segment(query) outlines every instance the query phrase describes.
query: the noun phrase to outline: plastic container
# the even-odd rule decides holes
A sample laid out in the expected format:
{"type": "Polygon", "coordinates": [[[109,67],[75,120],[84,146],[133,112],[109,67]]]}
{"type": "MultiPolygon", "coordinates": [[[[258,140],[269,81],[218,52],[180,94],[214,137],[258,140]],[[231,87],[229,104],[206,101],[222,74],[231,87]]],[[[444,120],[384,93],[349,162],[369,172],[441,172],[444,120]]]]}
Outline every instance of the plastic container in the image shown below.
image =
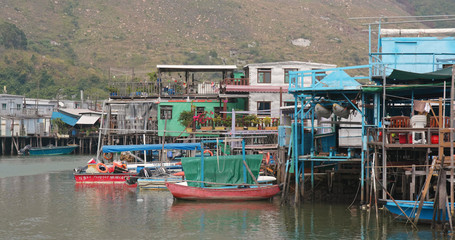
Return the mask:
{"type": "Polygon", "coordinates": [[[431,144],[439,144],[439,135],[435,134],[431,136],[431,144]]]}
{"type": "Polygon", "coordinates": [[[399,143],[402,144],[407,144],[407,134],[399,134],[399,143]]]}

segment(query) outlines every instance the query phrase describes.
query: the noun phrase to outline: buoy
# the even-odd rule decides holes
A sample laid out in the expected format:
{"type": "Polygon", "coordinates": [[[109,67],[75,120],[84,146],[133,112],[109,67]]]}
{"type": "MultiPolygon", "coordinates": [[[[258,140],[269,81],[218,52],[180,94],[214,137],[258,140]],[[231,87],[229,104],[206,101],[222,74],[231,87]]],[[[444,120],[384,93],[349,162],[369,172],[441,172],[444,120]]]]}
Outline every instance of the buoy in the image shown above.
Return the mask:
{"type": "Polygon", "coordinates": [[[113,153],[104,153],[103,156],[106,160],[111,160],[113,157],[113,153]]]}
{"type": "Polygon", "coordinates": [[[184,174],[185,176],[184,171],[179,172],[172,174],[175,176],[184,176],[184,174]]]}
{"type": "Polygon", "coordinates": [[[100,162],[100,163],[97,164],[96,167],[97,170],[102,173],[107,173],[108,171],[108,169],[105,164],[104,164],[100,162]],[[103,166],[104,168],[104,170],[102,170],[101,171],[100,166],[103,166]]]}
{"type": "Polygon", "coordinates": [[[206,154],[204,153],[209,153],[211,157],[212,155],[213,157],[213,153],[209,150],[206,150],[202,153],[206,154]]]}

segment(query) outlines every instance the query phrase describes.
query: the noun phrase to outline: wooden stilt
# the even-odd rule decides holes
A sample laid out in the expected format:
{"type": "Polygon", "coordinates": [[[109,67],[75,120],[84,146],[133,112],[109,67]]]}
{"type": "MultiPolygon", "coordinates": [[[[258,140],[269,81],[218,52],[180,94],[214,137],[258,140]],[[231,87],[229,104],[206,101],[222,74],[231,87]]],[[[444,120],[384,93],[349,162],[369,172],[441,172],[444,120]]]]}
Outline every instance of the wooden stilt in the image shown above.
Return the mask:
{"type": "Polygon", "coordinates": [[[13,143],[14,136],[12,136],[11,139],[11,148],[10,155],[13,155],[14,148],[13,143]]]}
{"type": "Polygon", "coordinates": [[[94,138],[90,137],[89,144],[89,154],[92,154],[92,143],[93,139],[94,138]]]}

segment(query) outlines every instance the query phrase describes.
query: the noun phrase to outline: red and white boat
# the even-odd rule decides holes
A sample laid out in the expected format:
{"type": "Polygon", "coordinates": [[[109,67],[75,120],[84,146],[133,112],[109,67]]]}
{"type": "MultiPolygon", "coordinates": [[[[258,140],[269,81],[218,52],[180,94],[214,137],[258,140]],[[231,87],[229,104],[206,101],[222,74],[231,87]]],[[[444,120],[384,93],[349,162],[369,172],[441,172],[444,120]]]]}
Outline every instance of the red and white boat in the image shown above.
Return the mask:
{"type": "Polygon", "coordinates": [[[126,179],[127,179],[138,174],[135,173],[74,173],[74,177],[76,181],[76,183],[125,183],[126,179]]]}
{"type": "Polygon", "coordinates": [[[125,184],[127,179],[131,177],[137,176],[137,172],[128,171],[126,165],[127,164],[116,163],[112,166],[107,165],[100,163],[96,164],[96,160],[92,159],[88,162],[86,167],[75,169],[74,176],[76,183],[118,183],[125,184]],[[116,171],[116,169],[120,169],[120,171],[116,171]]]}
{"type": "Polygon", "coordinates": [[[271,198],[280,192],[280,187],[277,185],[260,185],[250,186],[245,188],[236,186],[212,187],[192,187],[185,184],[179,183],[166,183],[167,188],[171,192],[174,197],[178,199],[193,200],[230,200],[235,201],[258,200],[268,199],[271,198]]]}

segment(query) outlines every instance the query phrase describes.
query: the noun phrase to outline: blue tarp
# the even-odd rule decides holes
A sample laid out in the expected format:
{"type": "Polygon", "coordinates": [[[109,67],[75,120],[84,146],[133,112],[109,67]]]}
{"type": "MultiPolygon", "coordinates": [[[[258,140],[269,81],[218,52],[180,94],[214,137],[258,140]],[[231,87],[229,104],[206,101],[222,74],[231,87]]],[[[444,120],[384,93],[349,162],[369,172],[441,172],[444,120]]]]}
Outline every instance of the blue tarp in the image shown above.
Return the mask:
{"type": "Polygon", "coordinates": [[[51,120],[59,118],[68,125],[75,126],[77,121],[78,121],[78,118],[74,118],[70,116],[63,114],[59,112],[53,112],[52,115],[51,120]]]}
{"type": "MultiPolygon", "coordinates": [[[[130,151],[134,151],[155,150],[159,150],[163,149],[163,144],[148,144],[144,145],[106,145],[102,147],[102,151],[105,153],[117,152],[130,151]]],[[[201,150],[201,144],[199,143],[175,143],[173,144],[164,144],[164,149],[190,150],[201,150]]]]}

